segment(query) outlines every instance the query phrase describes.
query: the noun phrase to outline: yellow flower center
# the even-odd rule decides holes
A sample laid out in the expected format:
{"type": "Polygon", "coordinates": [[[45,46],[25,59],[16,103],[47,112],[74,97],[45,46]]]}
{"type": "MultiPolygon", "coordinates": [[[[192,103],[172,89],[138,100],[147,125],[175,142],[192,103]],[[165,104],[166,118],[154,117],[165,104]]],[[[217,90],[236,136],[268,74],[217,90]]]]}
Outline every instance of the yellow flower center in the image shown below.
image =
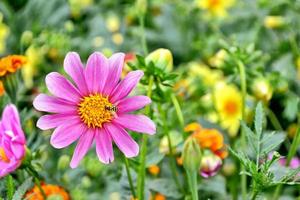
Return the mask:
{"type": "Polygon", "coordinates": [[[209,0],[209,8],[213,9],[214,8],[218,7],[220,4],[221,3],[220,0],[209,0]]]}
{"type": "Polygon", "coordinates": [[[238,106],[236,102],[234,101],[230,101],[232,100],[228,101],[227,101],[224,106],[224,108],[227,114],[232,115],[236,114],[238,110],[238,106]]]}
{"type": "Polygon", "coordinates": [[[0,148],[0,161],[2,161],[6,163],[9,163],[10,161],[10,160],[7,156],[3,148],[1,146],[0,148]]]}
{"type": "Polygon", "coordinates": [[[103,123],[111,121],[113,117],[116,110],[116,108],[113,104],[109,102],[108,97],[105,97],[100,94],[91,94],[91,95],[84,97],[80,103],[78,105],[78,112],[82,121],[89,127],[97,128],[101,128],[103,124],[103,123]]]}

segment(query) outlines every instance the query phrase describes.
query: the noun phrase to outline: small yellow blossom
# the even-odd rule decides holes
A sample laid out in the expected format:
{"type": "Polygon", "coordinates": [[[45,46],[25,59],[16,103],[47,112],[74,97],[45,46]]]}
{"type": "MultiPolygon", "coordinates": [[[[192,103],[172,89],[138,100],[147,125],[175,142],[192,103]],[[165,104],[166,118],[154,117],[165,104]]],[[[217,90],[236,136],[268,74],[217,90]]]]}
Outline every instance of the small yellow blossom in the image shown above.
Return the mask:
{"type": "Polygon", "coordinates": [[[112,35],[112,39],[113,43],[117,45],[121,45],[123,43],[124,39],[121,33],[116,33],[112,35]]]}
{"type": "Polygon", "coordinates": [[[218,67],[216,68],[222,67],[222,64],[223,66],[225,60],[228,55],[228,53],[223,49],[220,50],[212,57],[208,60],[209,64],[214,67],[218,67]]]}
{"type": "Polygon", "coordinates": [[[275,29],[273,28],[278,28],[283,26],[285,22],[285,19],[281,16],[266,16],[264,20],[264,25],[266,28],[275,29]]]}
{"type": "Polygon", "coordinates": [[[216,86],[214,92],[216,103],[216,109],[220,118],[221,125],[222,127],[227,129],[231,137],[235,137],[238,131],[242,112],[242,95],[234,85],[228,85],[224,83],[221,83],[216,86]]]}
{"type": "Polygon", "coordinates": [[[225,17],[227,14],[227,10],[231,7],[232,7],[235,2],[234,0],[197,0],[196,2],[198,7],[204,10],[208,11],[211,16],[220,17],[225,17]]]}

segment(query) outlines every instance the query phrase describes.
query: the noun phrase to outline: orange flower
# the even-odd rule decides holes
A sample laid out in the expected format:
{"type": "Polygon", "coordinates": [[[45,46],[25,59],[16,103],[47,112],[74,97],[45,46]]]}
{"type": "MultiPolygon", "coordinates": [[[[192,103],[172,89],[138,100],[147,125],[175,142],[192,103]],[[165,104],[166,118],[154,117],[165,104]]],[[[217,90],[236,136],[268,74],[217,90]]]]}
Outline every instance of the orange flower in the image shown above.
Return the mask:
{"type": "Polygon", "coordinates": [[[0,97],[4,95],[5,91],[5,89],[2,81],[0,81],[0,97]]]}
{"type": "Polygon", "coordinates": [[[0,63],[0,76],[3,76],[7,74],[8,73],[13,73],[17,71],[22,65],[26,63],[26,58],[25,56],[17,55],[11,55],[1,58],[0,63]]]}
{"type": "Polygon", "coordinates": [[[154,175],[155,176],[159,174],[160,170],[159,166],[155,165],[150,165],[152,166],[149,166],[148,170],[150,174],[154,175]]]}
{"type": "MultiPolygon", "coordinates": [[[[62,197],[59,199],[66,200],[70,200],[70,197],[68,193],[61,187],[56,185],[46,184],[42,183],[41,187],[45,194],[47,198],[51,196],[55,196],[62,197]]],[[[32,189],[25,194],[25,199],[32,200],[45,200],[40,190],[37,186],[34,186],[32,189]]]]}
{"type": "Polygon", "coordinates": [[[193,134],[190,136],[196,138],[196,139],[201,147],[201,148],[205,149],[209,149],[216,155],[223,159],[227,157],[228,153],[225,147],[223,136],[218,130],[214,129],[207,129],[201,128],[201,125],[196,123],[192,123],[185,127],[185,131],[193,131],[193,134]]]}
{"type": "Polygon", "coordinates": [[[154,200],[166,200],[166,197],[163,195],[159,193],[158,193],[154,196],[154,200]]]}

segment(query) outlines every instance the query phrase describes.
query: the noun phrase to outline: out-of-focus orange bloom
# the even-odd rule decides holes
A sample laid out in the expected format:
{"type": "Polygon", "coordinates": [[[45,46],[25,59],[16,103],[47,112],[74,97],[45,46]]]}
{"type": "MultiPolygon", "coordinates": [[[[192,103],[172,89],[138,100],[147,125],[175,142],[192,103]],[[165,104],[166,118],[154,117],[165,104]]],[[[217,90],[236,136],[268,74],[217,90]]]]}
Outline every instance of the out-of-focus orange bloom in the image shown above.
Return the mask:
{"type": "Polygon", "coordinates": [[[154,196],[154,200],[166,200],[166,197],[163,195],[159,193],[158,193],[154,196]]]}
{"type": "Polygon", "coordinates": [[[0,81],[0,97],[4,95],[5,91],[5,89],[2,81],[0,81]]]}
{"type": "Polygon", "coordinates": [[[187,95],[188,91],[189,84],[188,80],[184,79],[181,80],[176,83],[175,83],[174,87],[174,91],[177,92],[180,97],[183,97],[187,95]]]}
{"type": "Polygon", "coordinates": [[[22,65],[26,63],[26,58],[25,56],[17,55],[11,55],[4,57],[0,59],[0,76],[3,76],[7,74],[8,73],[13,73],[17,71],[22,65]]]}
{"type": "Polygon", "coordinates": [[[152,166],[149,166],[148,170],[150,174],[154,175],[155,176],[159,174],[160,170],[159,166],[155,165],[150,165],[152,166]]]}
{"type": "MultiPolygon", "coordinates": [[[[56,185],[46,184],[42,183],[41,187],[44,192],[47,198],[48,197],[53,196],[57,196],[61,197],[62,200],[70,200],[70,197],[68,193],[61,187],[56,185]]],[[[32,200],[47,200],[45,199],[44,199],[42,194],[40,190],[37,186],[34,186],[32,189],[25,194],[25,199],[32,200]]]]}
{"type": "Polygon", "coordinates": [[[177,164],[180,166],[184,165],[183,164],[183,159],[180,155],[180,157],[177,157],[176,160],[177,164]]]}
{"type": "Polygon", "coordinates": [[[214,129],[207,129],[201,128],[201,125],[196,123],[192,123],[185,127],[185,131],[193,131],[193,134],[190,136],[196,138],[196,139],[201,147],[201,148],[205,149],[209,149],[216,155],[223,159],[227,157],[228,153],[225,146],[223,136],[218,130],[214,129]]]}

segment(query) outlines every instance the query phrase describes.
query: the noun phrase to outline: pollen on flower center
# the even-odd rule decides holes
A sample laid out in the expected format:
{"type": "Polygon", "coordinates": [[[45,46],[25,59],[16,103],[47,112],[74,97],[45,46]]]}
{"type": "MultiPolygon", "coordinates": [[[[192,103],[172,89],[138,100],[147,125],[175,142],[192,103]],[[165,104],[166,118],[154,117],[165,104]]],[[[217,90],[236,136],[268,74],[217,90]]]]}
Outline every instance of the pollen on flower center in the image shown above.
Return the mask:
{"type": "Polygon", "coordinates": [[[7,156],[3,148],[1,146],[0,148],[0,161],[2,161],[6,163],[9,163],[10,161],[10,160],[7,156]]]}
{"type": "Polygon", "coordinates": [[[101,128],[103,124],[103,123],[111,121],[113,117],[113,113],[115,106],[111,103],[109,102],[108,97],[105,97],[100,94],[91,94],[91,95],[83,97],[81,102],[78,105],[78,112],[82,121],[89,127],[97,128],[101,128]]]}

